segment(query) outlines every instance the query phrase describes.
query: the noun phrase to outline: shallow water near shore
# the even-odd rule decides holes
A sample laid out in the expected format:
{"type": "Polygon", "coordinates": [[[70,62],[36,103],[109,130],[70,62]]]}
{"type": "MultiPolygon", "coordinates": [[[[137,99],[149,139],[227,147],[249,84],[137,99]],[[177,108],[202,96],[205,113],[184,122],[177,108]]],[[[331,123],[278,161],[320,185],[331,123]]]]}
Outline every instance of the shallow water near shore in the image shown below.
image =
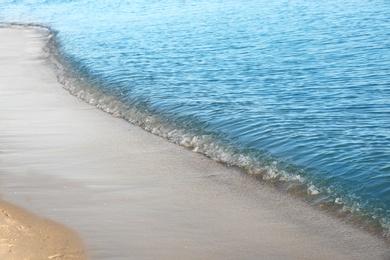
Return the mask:
{"type": "Polygon", "coordinates": [[[5,1],[0,8],[0,22],[30,23],[49,27],[54,35],[47,48],[58,70],[60,81],[74,94],[107,111],[141,126],[147,130],[222,162],[243,168],[248,173],[306,199],[311,203],[347,219],[364,225],[385,237],[389,237],[390,211],[390,39],[389,3],[365,1],[328,2],[322,3],[267,1],[180,1],[129,1],[5,1]]]}

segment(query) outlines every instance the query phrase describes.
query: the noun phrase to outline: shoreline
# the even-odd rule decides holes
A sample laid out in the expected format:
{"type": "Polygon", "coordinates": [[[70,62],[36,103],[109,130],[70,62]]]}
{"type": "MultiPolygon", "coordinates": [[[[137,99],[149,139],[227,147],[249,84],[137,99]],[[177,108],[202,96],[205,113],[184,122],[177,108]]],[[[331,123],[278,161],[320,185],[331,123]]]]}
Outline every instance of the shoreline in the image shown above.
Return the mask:
{"type": "Polygon", "coordinates": [[[321,259],[385,259],[390,256],[388,245],[382,240],[313,209],[298,200],[276,191],[233,169],[176,145],[106,113],[70,95],[57,81],[55,74],[45,63],[42,51],[45,37],[33,28],[0,28],[1,48],[5,54],[0,65],[0,93],[0,120],[4,122],[0,127],[0,176],[3,198],[37,214],[69,226],[80,234],[92,259],[163,258],[214,258],[321,259]]]}
{"type": "MultiPolygon", "coordinates": [[[[286,163],[271,155],[266,161],[273,160],[272,164],[261,162],[266,156],[255,153],[248,154],[240,149],[236,150],[225,142],[220,140],[211,133],[199,134],[195,129],[183,127],[180,122],[176,124],[168,118],[158,113],[149,112],[142,107],[129,107],[126,103],[105,88],[104,84],[88,73],[88,69],[79,71],[79,65],[73,64],[74,60],[61,52],[61,48],[56,35],[56,31],[42,25],[33,25],[34,28],[41,28],[48,31],[50,40],[46,42],[44,49],[49,64],[54,70],[59,81],[68,92],[103,111],[125,120],[169,141],[224,164],[229,167],[236,167],[247,174],[268,185],[274,186],[279,191],[301,199],[313,207],[358,228],[362,228],[390,242],[390,235],[389,230],[390,224],[385,214],[378,213],[375,208],[370,210],[354,199],[348,200],[348,195],[343,194],[327,185],[323,186],[311,181],[303,169],[303,174],[294,172],[299,169],[292,164],[288,166],[277,166],[286,163]],[[284,172],[285,167],[293,168],[284,172]]],[[[380,206],[375,207],[380,210],[380,206]]]]}

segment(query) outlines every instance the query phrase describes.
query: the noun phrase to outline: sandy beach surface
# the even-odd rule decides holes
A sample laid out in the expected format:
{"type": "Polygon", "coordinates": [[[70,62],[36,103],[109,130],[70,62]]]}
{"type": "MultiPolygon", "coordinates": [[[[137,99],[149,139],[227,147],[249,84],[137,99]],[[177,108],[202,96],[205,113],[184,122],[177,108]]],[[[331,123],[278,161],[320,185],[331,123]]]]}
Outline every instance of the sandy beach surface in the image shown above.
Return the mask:
{"type": "Polygon", "coordinates": [[[16,260],[27,259],[31,260],[52,259],[88,259],[81,240],[77,233],[64,226],[49,220],[40,218],[21,208],[0,200],[0,259],[11,259],[16,260]]]}
{"type": "Polygon", "coordinates": [[[45,55],[42,48],[46,40],[45,34],[36,29],[20,27],[0,27],[0,188],[2,200],[12,203],[1,202],[0,227],[0,259],[81,259],[87,255],[92,259],[390,259],[389,246],[386,242],[314,209],[299,200],[278,192],[235,169],[226,166],[163,139],[101,111],[69,94],[57,81],[55,73],[45,61],[45,55]],[[41,248],[57,248],[62,249],[41,257],[41,248]],[[57,239],[45,241],[41,238],[32,239],[32,232],[37,238],[48,233],[57,239]],[[15,257],[9,254],[10,246],[26,254],[15,257]],[[34,240],[34,247],[29,247],[28,239],[34,240]],[[80,235],[82,242],[78,238],[71,230],[75,230],[80,235]],[[12,204],[19,206],[34,214],[28,213],[12,204]],[[10,245],[12,240],[22,242],[10,245]],[[31,229],[30,233],[25,231],[26,227],[31,229]]]}

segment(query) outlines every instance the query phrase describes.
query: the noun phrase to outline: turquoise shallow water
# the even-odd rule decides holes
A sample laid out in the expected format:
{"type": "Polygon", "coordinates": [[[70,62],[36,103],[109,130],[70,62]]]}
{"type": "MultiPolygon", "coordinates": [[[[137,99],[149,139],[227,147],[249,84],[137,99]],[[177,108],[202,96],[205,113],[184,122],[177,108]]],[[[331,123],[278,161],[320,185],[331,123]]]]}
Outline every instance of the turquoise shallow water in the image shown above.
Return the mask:
{"type": "Polygon", "coordinates": [[[248,173],[270,182],[282,190],[297,194],[318,207],[323,208],[389,236],[390,210],[390,3],[385,1],[325,1],[321,3],[301,0],[287,1],[217,1],[157,1],[147,0],[125,1],[29,0],[11,1],[3,0],[0,6],[0,22],[44,25],[49,27],[55,35],[49,48],[52,53],[59,51],[61,63],[57,63],[60,79],[72,93],[105,110],[123,117],[147,130],[226,163],[244,168],[248,173]]]}

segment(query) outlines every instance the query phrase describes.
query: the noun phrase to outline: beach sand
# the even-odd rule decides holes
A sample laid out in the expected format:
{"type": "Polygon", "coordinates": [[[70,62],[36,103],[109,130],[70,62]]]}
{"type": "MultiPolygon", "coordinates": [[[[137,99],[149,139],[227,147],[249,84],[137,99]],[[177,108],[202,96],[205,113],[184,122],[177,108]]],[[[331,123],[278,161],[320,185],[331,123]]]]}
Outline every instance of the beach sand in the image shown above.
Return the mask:
{"type": "MultiPolygon", "coordinates": [[[[336,219],[268,186],[233,168],[228,167],[187,149],[171,143],[123,120],[103,112],[69,94],[57,81],[56,75],[46,62],[42,48],[46,40],[45,34],[36,29],[20,27],[0,28],[0,182],[2,199],[24,208],[37,215],[62,224],[76,231],[82,239],[90,259],[390,259],[389,246],[386,242],[360,229],[347,225],[336,219]]],[[[10,221],[5,214],[15,207],[2,202],[2,230],[11,230],[14,236],[23,237],[28,236],[19,226],[29,225],[38,236],[44,233],[42,226],[55,225],[50,221],[44,221],[29,215],[20,216],[16,213],[10,221]]],[[[9,242],[3,231],[0,244],[2,255],[9,242]]],[[[78,244],[68,252],[82,252],[78,244]]],[[[49,255],[55,259],[67,259],[62,256],[49,255]]]]}
{"type": "Polygon", "coordinates": [[[54,259],[87,259],[83,245],[81,240],[77,233],[64,226],[49,220],[39,218],[23,209],[8,203],[0,201],[0,259],[13,259],[18,260],[27,259],[31,260],[54,259]]]}

